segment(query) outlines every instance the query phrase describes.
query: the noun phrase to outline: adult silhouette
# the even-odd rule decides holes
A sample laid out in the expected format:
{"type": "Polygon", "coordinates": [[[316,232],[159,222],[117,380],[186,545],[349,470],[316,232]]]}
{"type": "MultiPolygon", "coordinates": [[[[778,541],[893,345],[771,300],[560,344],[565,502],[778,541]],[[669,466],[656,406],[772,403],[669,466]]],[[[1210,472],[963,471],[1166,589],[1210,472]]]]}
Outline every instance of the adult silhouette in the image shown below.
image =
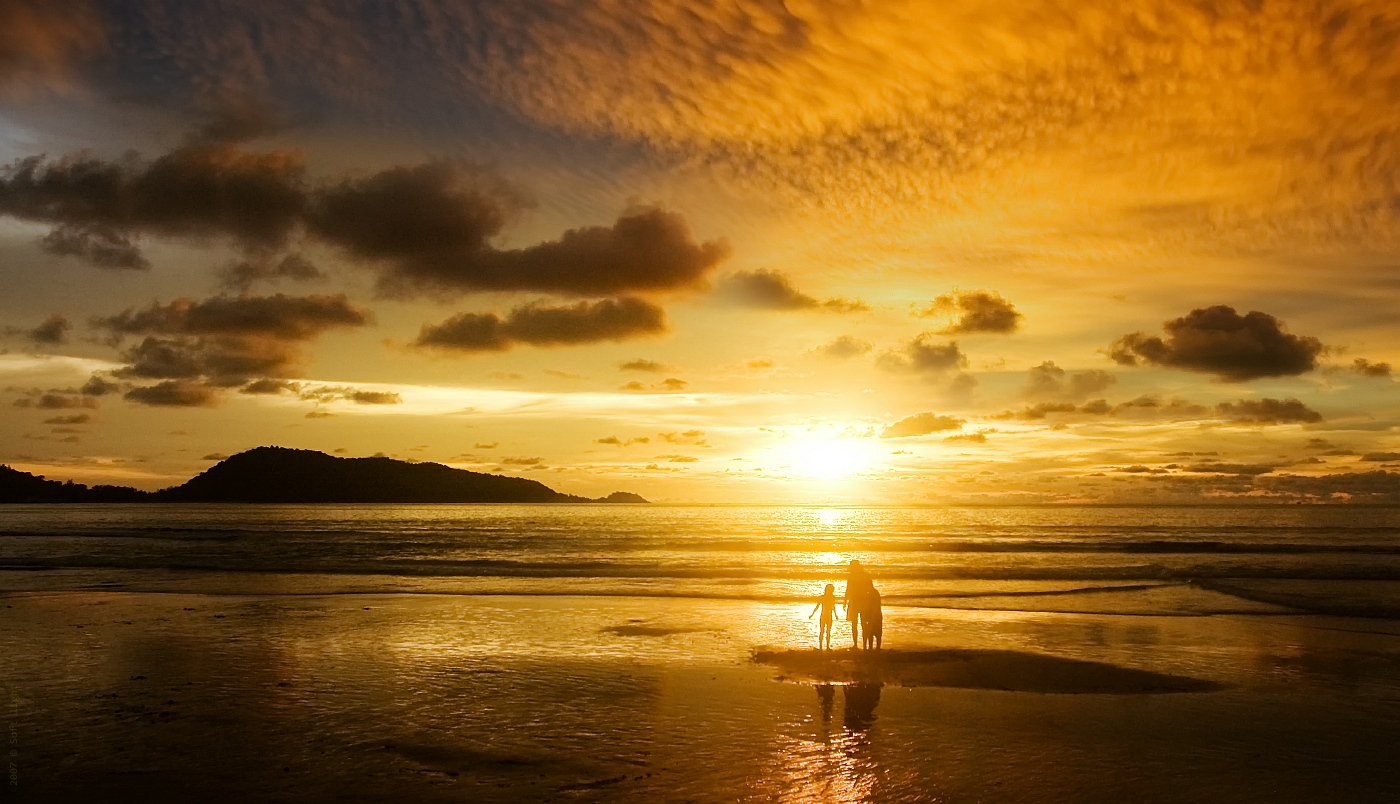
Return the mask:
{"type": "Polygon", "coordinates": [[[861,614],[867,607],[873,588],[873,581],[858,560],[853,559],[848,566],[845,595],[847,619],[850,623],[854,649],[860,647],[860,634],[861,614]]]}

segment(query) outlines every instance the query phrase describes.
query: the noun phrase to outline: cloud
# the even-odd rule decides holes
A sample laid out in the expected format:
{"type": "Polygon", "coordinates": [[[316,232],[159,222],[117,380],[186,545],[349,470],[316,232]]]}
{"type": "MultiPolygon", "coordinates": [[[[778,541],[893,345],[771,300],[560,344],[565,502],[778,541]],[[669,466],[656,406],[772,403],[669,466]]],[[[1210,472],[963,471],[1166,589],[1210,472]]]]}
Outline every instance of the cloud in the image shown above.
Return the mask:
{"type": "Polygon", "coordinates": [[[726,241],[696,242],[682,216],[656,207],[636,207],[625,211],[613,225],[568,229],[560,238],[519,249],[498,250],[488,243],[525,204],[516,192],[479,172],[448,162],[389,169],[362,180],[344,182],[321,192],[308,225],[317,235],[355,257],[379,267],[381,290],[394,296],[437,291],[536,291],[586,295],[682,289],[699,285],[705,274],[730,255],[726,241]]]}
{"type": "Polygon", "coordinates": [[[1400,452],[1372,452],[1363,454],[1360,458],[1361,461],[1370,462],[1387,462],[1400,461],[1400,452]]]}
{"type": "Polygon", "coordinates": [[[937,415],[931,412],[923,412],[902,419],[886,427],[881,433],[880,438],[896,438],[922,436],[934,433],[960,429],[965,421],[949,416],[937,415]]]}
{"type": "Polygon", "coordinates": [[[275,281],[279,280],[308,281],[322,278],[324,274],[311,262],[299,254],[290,254],[279,257],[261,256],[241,261],[227,267],[222,273],[224,287],[245,292],[254,284],[261,281],[275,281]]]}
{"type": "Polygon", "coordinates": [[[43,392],[38,389],[33,389],[32,395],[19,398],[14,401],[14,406],[24,408],[34,408],[54,410],[82,408],[93,409],[98,406],[96,399],[90,396],[53,391],[43,392]]]}
{"type": "Polygon", "coordinates": [[[873,348],[870,343],[848,335],[842,335],[816,350],[819,354],[836,359],[846,359],[859,356],[870,352],[873,348]]]}
{"type": "Polygon", "coordinates": [[[76,425],[88,423],[91,419],[90,414],[81,414],[65,415],[52,417],[44,420],[44,424],[61,425],[76,425]]]}
{"type": "Polygon", "coordinates": [[[57,256],[71,256],[80,258],[98,267],[118,269],[146,270],[151,266],[130,235],[120,232],[112,226],[99,224],[60,224],[44,236],[40,242],[44,251],[57,256]]]}
{"type": "Polygon", "coordinates": [[[657,207],[636,206],[625,210],[612,225],[569,229],[556,239],[517,249],[498,249],[489,242],[527,205],[518,192],[479,169],[447,161],[389,168],[364,178],[316,186],[306,180],[302,155],[291,150],[254,152],[214,135],[246,135],[258,129],[215,124],[151,162],[134,156],[111,162],[83,153],[51,160],[41,155],[18,160],[0,170],[0,215],[54,226],[42,243],[51,253],[81,257],[103,268],[148,268],[135,240],[140,234],[195,240],[228,239],[251,256],[225,272],[225,284],[238,289],[265,278],[313,279],[318,271],[298,255],[275,257],[298,232],[320,240],[378,271],[380,292],[398,296],[451,292],[534,291],[582,295],[679,290],[701,286],[707,273],[730,255],[725,240],[697,242],[683,217],[657,207]]]}
{"type": "Polygon", "coordinates": [[[950,316],[956,319],[939,333],[944,334],[987,333],[1011,333],[1017,329],[1023,316],[1011,303],[995,292],[989,291],[956,292],[936,297],[928,308],[918,314],[923,317],[950,316]]]}
{"type": "Polygon", "coordinates": [[[166,380],[151,386],[137,387],[128,390],[123,398],[146,405],[164,407],[211,407],[217,402],[217,389],[202,383],[183,380],[166,380]]]}
{"type": "MultiPolygon", "coordinates": [[[[322,402],[341,400],[361,405],[389,405],[402,403],[401,395],[395,392],[365,390],[344,386],[313,386],[297,388],[298,396],[304,400],[322,402]]],[[[248,392],[245,387],[244,392],[248,392]]]]}
{"type": "Polygon", "coordinates": [[[1322,420],[1322,416],[1297,399],[1291,398],[1281,400],[1269,398],[1262,398],[1220,403],[1216,408],[1217,413],[1223,418],[1231,422],[1265,424],[1314,423],[1322,420]]]}
{"type": "Polygon", "coordinates": [[[695,445],[698,446],[703,446],[707,444],[706,435],[704,431],[697,429],[677,432],[666,432],[658,433],[658,437],[663,441],[670,443],[695,445]]]}
{"type": "Polygon", "coordinates": [[[1370,377],[1390,377],[1392,373],[1392,368],[1390,364],[1385,362],[1374,362],[1364,358],[1356,358],[1350,367],[1353,372],[1360,375],[1370,377]]]}
{"type": "Polygon", "coordinates": [[[163,305],[158,303],[99,319],[95,323],[116,335],[145,335],[121,353],[125,366],[113,372],[117,377],[189,381],[177,388],[161,383],[158,391],[127,392],[125,399],[151,404],[176,404],[151,401],[195,396],[187,389],[201,382],[218,388],[245,385],[251,380],[287,378],[298,372],[303,345],[329,329],[365,326],[372,320],[368,312],[351,304],[344,295],[292,297],[280,294],[273,296],[220,296],[200,301],[182,298],[163,305]]]}
{"type": "Polygon", "coordinates": [[[840,313],[867,311],[869,307],[858,300],[832,298],[822,301],[797,290],[785,274],[768,268],[749,271],[739,271],[729,274],[717,283],[716,292],[719,298],[730,304],[758,309],[781,310],[806,310],[821,309],[840,313]]]}
{"type": "Polygon", "coordinates": [[[202,301],[180,298],[165,305],[154,303],[145,308],[128,310],[113,316],[97,319],[98,325],[120,334],[218,335],[265,337],[287,340],[307,340],[332,327],[358,327],[369,323],[372,319],[368,312],[351,304],[344,294],[330,295],[290,296],[277,294],[272,296],[217,296],[202,301]]]}
{"type": "Polygon", "coordinates": [[[59,314],[53,314],[36,326],[25,333],[28,339],[38,344],[53,345],[63,344],[67,341],[67,337],[72,325],[67,318],[59,314]]]}
{"type": "Polygon", "coordinates": [[[1262,488],[1276,493],[1320,499],[1346,499],[1365,502],[1400,502],[1400,473],[1378,470],[1366,472],[1343,473],[1315,476],[1290,474],[1274,475],[1258,478],[1256,482],[1262,488]]]}
{"type": "Polygon", "coordinates": [[[70,89],[83,62],[106,50],[107,36],[102,19],[93,5],[85,0],[56,4],[42,0],[8,0],[0,5],[0,95],[29,95],[41,88],[60,91],[70,89]]]}
{"type": "Polygon", "coordinates": [[[959,369],[967,366],[967,358],[960,350],[956,341],[940,344],[932,342],[933,332],[924,332],[899,349],[886,352],[878,358],[877,365],[887,371],[938,375],[954,369],[959,369]]]}
{"type": "Polygon", "coordinates": [[[1084,399],[1104,391],[1116,382],[1116,378],[1108,372],[1100,370],[1088,370],[1070,373],[1056,365],[1053,361],[1046,361],[1028,370],[1028,382],[1021,393],[1028,398],[1037,399],[1056,399],[1077,400],[1084,399]]]}
{"type": "Polygon", "coordinates": [[[253,381],[240,389],[240,393],[254,395],[264,395],[277,394],[285,392],[297,392],[300,387],[298,383],[270,378],[263,378],[253,381]]]}
{"type": "Polygon", "coordinates": [[[620,363],[618,368],[623,371],[633,371],[659,373],[667,370],[668,368],[665,364],[655,361],[640,358],[620,363]]]}
{"type": "Polygon", "coordinates": [[[111,163],[83,153],[52,160],[39,156],[17,160],[0,171],[0,214],[28,221],[50,223],[57,227],[43,243],[53,252],[88,257],[102,267],[139,268],[145,265],[131,241],[137,232],[180,238],[229,238],[251,250],[269,251],[283,247],[304,214],[307,200],[300,154],[289,151],[253,153],[229,144],[190,142],[148,163],[134,157],[111,163]]]}
{"type": "Polygon", "coordinates": [[[515,308],[505,318],[493,313],[464,313],[436,325],[424,325],[414,345],[463,352],[506,350],[519,342],[539,346],[554,346],[625,340],[664,332],[666,328],[664,311],[652,303],[631,297],[592,302],[582,301],[570,306],[549,307],[538,302],[515,308]]]}
{"type": "Polygon", "coordinates": [[[1152,364],[1211,374],[1227,381],[1242,381],[1264,377],[1295,375],[1311,371],[1324,347],[1316,338],[1289,334],[1279,320],[1270,315],[1255,310],[1241,317],[1231,306],[1219,305],[1193,310],[1185,316],[1165,322],[1166,339],[1140,332],[1131,333],[1118,339],[1110,348],[1110,358],[1122,365],[1152,364]]]}

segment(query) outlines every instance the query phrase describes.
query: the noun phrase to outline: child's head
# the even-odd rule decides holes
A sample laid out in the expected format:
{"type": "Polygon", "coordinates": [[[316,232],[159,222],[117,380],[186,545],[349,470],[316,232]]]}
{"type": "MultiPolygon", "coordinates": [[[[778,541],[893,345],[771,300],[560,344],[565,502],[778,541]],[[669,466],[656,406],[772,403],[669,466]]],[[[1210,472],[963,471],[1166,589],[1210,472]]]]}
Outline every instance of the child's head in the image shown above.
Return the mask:
{"type": "Polygon", "coordinates": [[[834,584],[829,583],[825,585],[824,594],[829,595],[834,595],[834,584]]]}

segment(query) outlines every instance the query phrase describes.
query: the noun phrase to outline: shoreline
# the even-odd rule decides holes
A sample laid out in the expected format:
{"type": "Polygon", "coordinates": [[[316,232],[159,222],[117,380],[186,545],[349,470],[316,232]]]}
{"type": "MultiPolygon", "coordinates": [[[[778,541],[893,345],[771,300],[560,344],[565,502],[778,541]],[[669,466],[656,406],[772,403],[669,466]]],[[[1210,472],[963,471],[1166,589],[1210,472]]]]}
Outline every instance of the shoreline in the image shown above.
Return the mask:
{"type": "MultiPolygon", "coordinates": [[[[881,799],[923,793],[959,800],[991,796],[1047,801],[1172,799],[1182,763],[1189,763],[1206,793],[1235,800],[1284,779],[1300,801],[1342,788],[1380,799],[1400,790],[1381,757],[1400,734],[1400,636],[1322,630],[1303,617],[1166,617],[894,609],[886,618],[885,649],[878,658],[840,649],[827,658],[883,660],[925,652],[917,673],[962,673],[948,686],[906,686],[901,676],[832,688],[815,679],[776,680],[783,671],[751,660],[762,645],[809,649],[817,634],[802,605],[717,600],[367,593],[279,595],[84,590],[0,594],[0,637],[28,649],[0,656],[19,740],[20,794],[67,799],[98,788],[119,800],[281,798],[536,800],[593,796],[640,801],[662,798],[849,798],[853,789],[881,799]],[[1143,672],[1218,684],[1213,691],[1133,692],[1143,672]],[[1066,681],[1089,684],[1066,693],[1010,690],[1066,681]],[[1152,751],[1174,733],[1173,752],[1152,751]]],[[[1332,627],[1366,622],[1326,617],[1332,627]]]]}

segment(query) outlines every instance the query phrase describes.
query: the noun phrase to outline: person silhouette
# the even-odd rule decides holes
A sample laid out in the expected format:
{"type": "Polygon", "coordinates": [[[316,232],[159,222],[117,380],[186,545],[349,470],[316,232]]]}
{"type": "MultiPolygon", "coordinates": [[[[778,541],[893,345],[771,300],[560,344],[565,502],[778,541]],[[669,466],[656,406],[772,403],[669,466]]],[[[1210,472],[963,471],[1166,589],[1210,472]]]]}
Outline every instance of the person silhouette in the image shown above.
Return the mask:
{"type": "Polygon", "coordinates": [[[870,592],[873,591],[873,583],[858,559],[854,559],[849,563],[846,583],[845,606],[846,619],[850,622],[854,649],[860,647],[861,613],[865,609],[870,592]]]}
{"type": "Polygon", "coordinates": [[[865,650],[882,648],[883,622],[881,597],[879,592],[872,583],[867,591],[865,599],[860,614],[865,650]]]}
{"type": "Polygon", "coordinates": [[[827,584],[822,595],[808,618],[810,619],[820,611],[818,648],[831,649],[831,636],[836,604],[834,584],[827,584]]]}

